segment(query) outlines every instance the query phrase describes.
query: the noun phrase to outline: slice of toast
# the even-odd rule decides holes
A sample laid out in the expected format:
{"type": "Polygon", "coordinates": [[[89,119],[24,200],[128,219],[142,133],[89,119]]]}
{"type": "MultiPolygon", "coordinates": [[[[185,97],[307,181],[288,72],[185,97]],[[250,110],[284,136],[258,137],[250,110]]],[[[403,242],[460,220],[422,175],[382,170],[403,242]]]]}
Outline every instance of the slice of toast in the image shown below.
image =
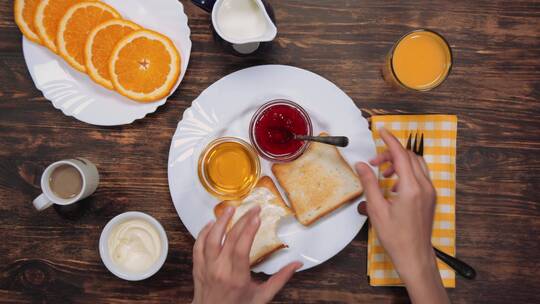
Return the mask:
{"type": "Polygon", "coordinates": [[[260,216],[261,224],[257,233],[250,251],[249,257],[250,265],[254,266],[278,250],[287,247],[277,236],[277,225],[280,219],[288,215],[292,214],[292,212],[283,200],[279,192],[271,178],[263,175],[248,196],[241,200],[236,200],[224,201],[220,203],[214,208],[214,212],[217,218],[222,215],[226,206],[231,206],[235,207],[235,212],[232,219],[229,224],[228,230],[249,210],[258,204],[261,208],[260,216]]]}
{"type": "MultiPolygon", "coordinates": [[[[341,155],[335,146],[320,143],[312,142],[302,156],[290,163],[277,163],[272,166],[272,170],[278,181],[286,193],[296,216],[299,222],[307,227],[325,215],[356,198],[362,194],[363,188],[358,177],[341,155]]],[[[321,136],[329,135],[322,132],[321,136]]]]}

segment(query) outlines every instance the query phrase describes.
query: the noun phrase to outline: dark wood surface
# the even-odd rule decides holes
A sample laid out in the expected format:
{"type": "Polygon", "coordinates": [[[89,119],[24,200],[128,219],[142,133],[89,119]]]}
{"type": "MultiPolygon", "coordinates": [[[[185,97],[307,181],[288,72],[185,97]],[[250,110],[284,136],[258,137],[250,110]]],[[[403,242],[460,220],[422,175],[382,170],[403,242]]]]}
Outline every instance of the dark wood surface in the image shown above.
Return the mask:
{"type": "MultiPolygon", "coordinates": [[[[478,269],[476,281],[457,280],[457,289],[448,291],[454,303],[540,303],[540,198],[540,1],[444,1],[272,0],[280,31],[271,50],[257,57],[236,57],[225,53],[212,39],[208,15],[187,1],[183,1],[192,32],[193,47],[188,72],[180,88],[165,105],[149,116],[130,125],[118,127],[95,127],[65,116],[51,105],[34,86],[26,67],[21,48],[21,35],[12,19],[12,1],[0,1],[0,303],[188,303],[192,295],[191,260],[192,238],[177,216],[169,194],[166,165],[171,137],[183,112],[206,87],[227,74],[249,66],[274,63],[293,65],[313,71],[334,82],[355,100],[359,108],[370,114],[399,113],[451,113],[459,116],[457,184],[457,255],[478,269]],[[168,233],[170,245],[169,258],[159,273],[146,281],[131,283],[116,278],[102,265],[97,248],[100,231],[109,219],[129,209],[147,212],[161,221],[168,233]],[[379,74],[385,55],[395,41],[408,30],[424,27],[441,32],[451,44],[455,60],[452,74],[442,86],[431,92],[419,93],[399,91],[385,83],[379,74]],[[40,193],[39,180],[43,169],[54,161],[75,156],[87,157],[98,165],[102,179],[97,193],[73,210],[51,208],[41,213],[35,211],[30,201],[40,193]]],[[[394,303],[409,302],[404,288],[370,288],[366,278],[366,233],[364,229],[347,248],[325,264],[296,275],[275,299],[276,303],[394,303]]]]}

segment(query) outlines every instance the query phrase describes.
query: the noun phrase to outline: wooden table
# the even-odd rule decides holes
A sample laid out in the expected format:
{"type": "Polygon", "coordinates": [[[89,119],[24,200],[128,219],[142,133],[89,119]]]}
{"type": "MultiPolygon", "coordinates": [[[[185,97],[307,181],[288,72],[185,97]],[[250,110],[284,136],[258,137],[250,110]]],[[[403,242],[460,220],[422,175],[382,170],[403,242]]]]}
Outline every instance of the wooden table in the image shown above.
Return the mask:
{"type": "MultiPolygon", "coordinates": [[[[188,72],[179,90],[155,113],[130,125],[118,127],[95,127],[65,116],[51,105],[34,86],[25,65],[21,47],[21,35],[12,19],[12,1],[2,0],[0,10],[0,265],[0,303],[36,302],[43,303],[187,303],[192,298],[191,255],[193,240],[179,219],[171,201],[167,179],[167,159],[171,137],[183,112],[206,87],[227,74],[249,66],[274,63],[293,65],[313,71],[333,81],[355,100],[359,108],[370,114],[401,113],[451,113],[459,116],[457,187],[457,255],[476,267],[479,277],[474,281],[457,280],[457,289],[448,292],[455,303],[539,303],[540,185],[540,1],[415,1],[301,0],[273,1],[279,28],[278,38],[271,51],[256,58],[241,58],[227,54],[213,41],[209,26],[209,16],[187,1],[183,1],[192,31],[193,49],[188,72]],[[113,216],[129,210],[145,211],[161,221],[168,233],[170,245],[169,258],[159,273],[146,281],[130,283],[116,278],[101,263],[97,247],[101,229],[113,216]],[[397,91],[382,80],[380,71],[385,55],[394,41],[407,31],[421,27],[431,28],[443,34],[451,44],[455,59],[452,74],[440,88],[428,93],[397,91]],[[30,201],[40,193],[39,179],[43,169],[54,161],[75,156],[87,157],[98,165],[102,179],[97,193],[72,210],[53,208],[37,213],[30,201]]],[[[347,248],[325,264],[298,274],[274,300],[278,303],[315,303],[408,302],[404,288],[370,288],[366,278],[366,228],[347,248]]]]}

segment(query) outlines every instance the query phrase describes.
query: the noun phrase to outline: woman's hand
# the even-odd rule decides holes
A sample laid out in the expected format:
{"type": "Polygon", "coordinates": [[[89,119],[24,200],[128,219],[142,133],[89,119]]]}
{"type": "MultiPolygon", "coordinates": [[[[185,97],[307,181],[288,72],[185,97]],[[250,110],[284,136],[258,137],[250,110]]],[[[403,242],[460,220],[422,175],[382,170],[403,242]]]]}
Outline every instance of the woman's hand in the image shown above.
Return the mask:
{"type": "Polygon", "coordinates": [[[385,129],[380,129],[380,135],[387,146],[388,150],[369,162],[372,166],[379,166],[385,163],[392,164],[383,174],[386,178],[396,174],[398,179],[395,189],[396,194],[388,199],[384,198],[378,184],[378,180],[369,166],[364,163],[357,164],[356,168],[366,192],[367,200],[367,213],[381,243],[391,257],[393,263],[405,284],[414,303],[448,303],[449,301],[438,271],[434,252],[431,242],[431,237],[435,207],[436,193],[430,179],[426,164],[422,158],[403,148],[399,141],[385,129]]]}
{"type": "Polygon", "coordinates": [[[251,278],[249,259],[249,253],[256,233],[260,225],[260,208],[256,207],[247,212],[234,226],[227,235],[225,241],[221,244],[228,224],[234,212],[234,208],[228,207],[220,218],[214,223],[207,224],[199,234],[194,246],[193,255],[194,299],[192,304],[217,304],[268,303],[302,265],[298,262],[294,262],[286,266],[268,280],[262,284],[254,282],[251,278]]]}

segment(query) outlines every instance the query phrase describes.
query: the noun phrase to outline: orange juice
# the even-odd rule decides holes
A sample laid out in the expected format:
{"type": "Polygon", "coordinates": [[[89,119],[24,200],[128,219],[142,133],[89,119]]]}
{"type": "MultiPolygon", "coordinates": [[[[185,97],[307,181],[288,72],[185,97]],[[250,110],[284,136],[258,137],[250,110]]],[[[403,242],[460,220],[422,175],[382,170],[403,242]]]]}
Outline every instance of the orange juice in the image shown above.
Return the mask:
{"type": "Polygon", "coordinates": [[[252,147],[244,141],[236,138],[224,137],[211,142],[205,150],[200,156],[198,172],[201,183],[209,193],[221,199],[238,199],[248,194],[257,182],[260,174],[260,166],[258,156],[252,147]]]}
{"type": "Polygon", "coordinates": [[[452,57],[449,45],[439,34],[426,30],[417,30],[406,35],[397,42],[392,51],[389,64],[391,68],[393,76],[398,83],[410,89],[422,91],[429,90],[441,84],[446,78],[450,70],[452,63],[452,57]]]}

